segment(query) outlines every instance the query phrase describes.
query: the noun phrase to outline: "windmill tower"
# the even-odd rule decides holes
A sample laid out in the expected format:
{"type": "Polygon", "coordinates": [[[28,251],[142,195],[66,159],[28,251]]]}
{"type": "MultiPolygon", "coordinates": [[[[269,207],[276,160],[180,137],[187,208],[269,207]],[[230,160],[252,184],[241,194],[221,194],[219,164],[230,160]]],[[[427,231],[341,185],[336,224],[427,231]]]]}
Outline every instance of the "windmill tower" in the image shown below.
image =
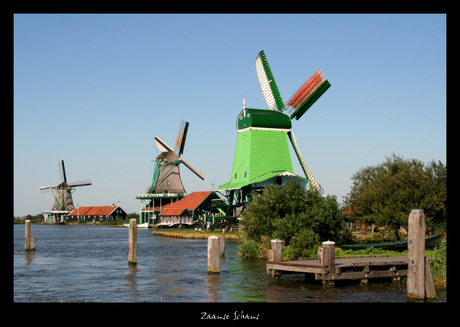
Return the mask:
{"type": "Polygon", "coordinates": [[[204,181],[205,174],[188,163],[182,156],[184,151],[186,138],[188,130],[189,123],[182,120],[178,133],[174,149],[169,146],[163,141],[159,137],[155,136],[154,142],[156,146],[161,152],[154,161],[155,163],[154,171],[151,185],[149,186],[144,194],[137,195],[136,198],[141,200],[140,217],[140,223],[149,222],[155,215],[154,208],[176,201],[186,196],[186,192],[181,179],[179,165],[183,164],[204,181]]]}
{"type": "Polygon", "coordinates": [[[320,69],[302,85],[287,102],[284,104],[264,51],[260,51],[255,61],[257,75],[262,94],[268,110],[262,109],[253,109],[244,107],[238,116],[236,121],[237,139],[231,178],[230,182],[220,186],[217,190],[226,191],[230,206],[226,216],[230,215],[232,203],[236,205],[242,205],[249,200],[250,195],[255,191],[271,184],[283,184],[288,180],[297,180],[303,185],[309,185],[310,189],[321,189],[321,187],[311,172],[301,154],[292,130],[292,119],[300,119],[306,112],[330,86],[330,84],[320,69]],[[306,177],[297,176],[294,172],[288,143],[288,139],[292,145],[306,177]]]}
{"type": "Polygon", "coordinates": [[[89,180],[68,183],[65,170],[64,160],[60,160],[58,163],[61,180],[61,183],[55,186],[44,186],[39,188],[42,193],[48,192],[52,192],[55,200],[51,211],[44,211],[43,213],[47,214],[47,222],[57,221],[63,223],[65,222],[65,216],[73,210],[75,209],[73,202],[72,195],[75,191],[77,187],[92,185],[91,181],[89,180]]]}

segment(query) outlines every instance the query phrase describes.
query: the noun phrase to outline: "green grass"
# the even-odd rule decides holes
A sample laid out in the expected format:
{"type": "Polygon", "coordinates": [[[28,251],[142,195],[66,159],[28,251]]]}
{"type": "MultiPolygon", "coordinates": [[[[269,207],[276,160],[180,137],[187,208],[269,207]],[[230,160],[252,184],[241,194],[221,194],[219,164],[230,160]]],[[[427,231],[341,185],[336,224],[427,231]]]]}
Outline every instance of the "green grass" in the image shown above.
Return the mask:
{"type": "MultiPolygon", "coordinates": [[[[223,230],[219,229],[214,229],[214,231],[208,231],[205,229],[200,231],[200,232],[194,229],[195,228],[180,229],[176,229],[172,230],[168,228],[162,228],[164,229],[159,228],[155,228],[155,231],[175,233],[186,234],[194,234],[215,235],[221,235],[223,230]]],[[[238,235],[238,236],[243,234],[243,232],[225,232],[226,235],[238,235]]]]}

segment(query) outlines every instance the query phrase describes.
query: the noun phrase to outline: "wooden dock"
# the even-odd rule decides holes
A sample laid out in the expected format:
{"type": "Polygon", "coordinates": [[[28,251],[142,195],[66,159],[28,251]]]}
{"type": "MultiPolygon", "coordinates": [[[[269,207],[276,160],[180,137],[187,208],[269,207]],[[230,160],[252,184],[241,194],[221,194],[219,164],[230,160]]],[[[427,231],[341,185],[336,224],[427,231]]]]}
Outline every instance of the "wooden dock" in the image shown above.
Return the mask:
{"type": "Polygon", "coordinates": [[[272,274],[273,277],[279,277],[283,274],[304,273],[307,281],[309,276],[314,276],[316,280],[321,279],[324,284],[333,284],[337,280],[347,280],[360,279],[365,282],[370,278],[396,278],[407,275],[407,290],[408,298],[414,300],[421,300],[437,298],[431,272],[430,263],[434,259],[425,257],[425,216],[422,209],[413,209],[409,215],[408,256],[375,256],[340,258],[335,258],[335,242],[325,241],[318,250],[318,256],[317,260],[282,261],[282,240],[272,240],[269,252],[269,259],[266,263],[267,274],[272,274]]]}
{"type": "Polygon", "coordinates": [[[366,280],[370,278],[383,278],[388,277],[395,278],[403,276],[407,276],[408,268],[408,262],[407,257],[373,256],[367,257],[339,258],[335,259],[332,265],[328,265],[320,258],[316,260],[283,261],[279,262],[270,261],[266,262],[267,273],[275,277],[281,277],[282,274],[303,273],[307,279],[307,274],[314,274],[316,280],[331,281],[357,279],[366,280]]]}

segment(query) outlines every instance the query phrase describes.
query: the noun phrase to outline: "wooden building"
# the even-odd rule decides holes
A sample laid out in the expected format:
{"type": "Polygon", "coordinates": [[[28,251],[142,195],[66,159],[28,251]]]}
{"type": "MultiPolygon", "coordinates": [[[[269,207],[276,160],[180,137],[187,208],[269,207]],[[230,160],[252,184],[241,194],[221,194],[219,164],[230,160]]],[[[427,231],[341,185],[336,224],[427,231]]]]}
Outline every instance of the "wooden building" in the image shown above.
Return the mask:
{"type": "Polygon", "coordinates": [[[219,196],[212,191],[203,191],[201,192],[194,192],[179,200],[169,204],[153,208],[156,218],[154,224],[157,225],[171,226],[180,225],[193,225],[198,219],[204,215],[208,215],[213,213],[218,214],[218,210],[212,206],[212,199],[220,199],[219,196]]]}
{"type": "Polygon", "coordinates": [[[127,214],[121,207],[116,205],[111,206],[82,206],[78,207],[69,213],[66,217],[66,222],[76,222],[81,221],[93,223],[98,222],[102,222],[118,220],[126,220],[127,214]]]}

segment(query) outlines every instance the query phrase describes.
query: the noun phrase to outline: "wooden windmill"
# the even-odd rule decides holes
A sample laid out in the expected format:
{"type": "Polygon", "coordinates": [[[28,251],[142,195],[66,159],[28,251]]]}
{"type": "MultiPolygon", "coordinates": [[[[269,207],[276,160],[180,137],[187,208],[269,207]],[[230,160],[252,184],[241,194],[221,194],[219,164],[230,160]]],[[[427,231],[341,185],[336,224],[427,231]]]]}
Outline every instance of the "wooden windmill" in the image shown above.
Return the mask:
{"type": "Polygon", "coordinates": [[[141,199],[140,218],[141,223],[154,217],[155,213],[154,208],[176,201],[186,196],[186,192],[181,179],[179,167],[182,163],[201,179],[204,180],[205,173],[197,169],[188,163],[182,156],[184,151],[186,138],[188,130],[189,123],[182,120],[178,133],[174,149],[169,146],[163,141],[159,137],[155,136],[154,142],[156,146],[161,152],[154,161],[155,163],[154,171],[151,185],[147,189],[145,194],[137,195],[136,198],[141,199]]]}
{"type": "Polygon", "coordinates": [[[149,188],[146,193],[152,194],[179,193],[186,193],[180,177],[179,165],[182,163],[201,179],[204,180],[205,173],[193,167],[181,157],[184,151],[189,122],[182,121],[175,144],[175,150],[170,147],[158,137],[156,135],[154,142],[156,146],[161,152],[155,160],[155,168],[151,186],[149,188]]]}
{"type": "MultiPolygon", "coordinates": [[[[301,154],[293,133],[291,129],[293,118],[300,119],[305,113],[331,85],[320,69],[302,85],[285,104],[282,99],[264,51],[261,51],[256,58],[255,65],[260,88],[268,110],[262,109],[253,109],[244,107],[238,116],[236,121],[237,139],[231,178],[230,182],[219,186],[218,191],[226,191],[229,199],[229,204],[242,205],[247,201],[252,192],[271,184],[282,184],[289,180],[297,180],[303,185],[309,185],[310,189],[321,189],[321,187],[311,172],[301,154]],[[292,145],[306,177],[299,176],[294,173],[289,147],[288,139],[292,145]]],[[[231,215],[228,210],[227,216],[231,215]]]]}
{"type": "Polygon", "coordinates": [[[58,163],[61,180],[61,183],[55,186],[46,186],[40,187],[40,192],[52,192],[54,197],[54,203],[51,211],[43,211],[48,214],[48,221],[57,221],[63,223],[65,222],[65,216],[73,210],[75,209],[73,202],[72,195],[75,191],[77,187],[92,185],[91,181],[89,180],[68,183],[65,170],[64,160],[60,160],[58,163]]]}

